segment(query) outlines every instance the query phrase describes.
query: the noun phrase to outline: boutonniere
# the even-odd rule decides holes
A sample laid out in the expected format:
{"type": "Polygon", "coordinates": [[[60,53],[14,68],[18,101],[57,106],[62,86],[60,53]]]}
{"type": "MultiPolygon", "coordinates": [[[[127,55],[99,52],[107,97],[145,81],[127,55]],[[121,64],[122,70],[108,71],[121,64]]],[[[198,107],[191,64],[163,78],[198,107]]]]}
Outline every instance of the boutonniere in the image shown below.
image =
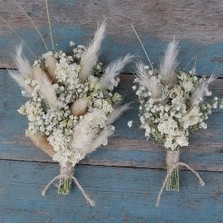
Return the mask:
{"type": "Polygon", "coordinates": [[[168,46],[159,68],[155,69],[149,59],[149,65],[145,65],[141,62],[137,63],[137,68],[136,70],[137,76],[134,81],[136,85],[133,88],[136,92],[139,102],[139,115],[141,124],[140,128],[145,130],[145,135],[146,139],[154,139],[157,143],[163,147],[166,153],[166,157],[167,173],[157,199],[157,206],[159,205],[161,195],[164,189],[171,191],[179,191],[179,176],[180,174],[179,167],[182,166],[193,172],[198,179],[201,186],[206,185],[197,171],[185,163],[181,162],[179,157],[182,147],[189,147],[189,135],[200,129],[206,129],[207,127],[206,121],[213,111],[222,106],[218,98],[213,96],[211,91],[208,88],[210,83],[214,81],[218,75],[212,74],[209,78],[203,77],[199,79],[196,75],[195,67],[189,72],[178,69],[177,54],[178,56],[178,42],[174,39],[168,46]]]}
{"type": "Polygon", "coordinates": [[[43,196],[52,183],[58,180],[58,193],[66,195],[70,193],[72,181],[74,182],[81,191],[90,205],[94,207],[94,201],[89,198],[74,175],[74,167],[80,160],[84,159],[86,155],[94,151],[102,145],[106,145],[108,141],[108,137],[114,133],[115,129],[113,122],[127,109],[128,105],[119,106],[122,99],[120,94],[114,91],[119,82],[118,76],[126,64],[130,62],[132,56],[128,55],[111,63],[105,68],[98,58],[101,44],[105,34],[106,24],[105,22],[99,26],[91,43],[87,46],[70,43],[72,50],[71,54],[65,53],[62,49],[58,50],[54,49],[53,38],[50,23],[47,0],[46,5],[52,43],[52,49],[40,56],[30,65],[27,58],[22,55],[22,46],[17,47],[16,52],[15,61],[18,71],[10,71],[11,77],[21,86],[23,95],[29,100],[18,110],[20,114],[27,116],[29,123],[26,134],[35,144],[39,148],[49,155],[55,161],[59,163],[60,167],[60,171],[59,175],[52,179],[42,192],[43,196]]]}

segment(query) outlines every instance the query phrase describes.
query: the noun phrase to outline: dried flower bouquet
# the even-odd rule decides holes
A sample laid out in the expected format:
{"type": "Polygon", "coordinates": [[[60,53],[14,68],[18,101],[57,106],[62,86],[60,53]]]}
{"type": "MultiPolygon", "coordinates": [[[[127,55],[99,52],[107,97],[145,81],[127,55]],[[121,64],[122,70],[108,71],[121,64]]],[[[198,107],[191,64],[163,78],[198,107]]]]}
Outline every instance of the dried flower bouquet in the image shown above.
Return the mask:
{"type": "Polygon", "coordinates": [[[157,199],[157,206],[159,205],[161,195],[164,189],[174,191],[179,191],[179,166],[184,166],[195,174],[198,178],[201,186],[205,186],[205,183],[197,172],[185,163],[179,161],[179,156],[181,147],[189,146],[189,135],[201,128],[206,129],[207,125],[205,121],[215,108],[216,110],[220,105],[219,101],[217,97],[211,98],[212,92],[208,88],[209,84],[216,79],[216,75],[212,75],[208,78],[203,77],[199,79],[196,75],[195,67],[188,73],[183,71],[177,70],[177,65],[178,43],[174,40],[169,44],[159,69],[154,69],[152,64],[145,65],[141,62],[137,64],[137,78],[133,81],[137,84],[133,88],[136,92],[140,103],[139,112],[141,128],[145,130],[145,136],[147,139],[152,138],[156,140],[160,145],[164,147],[166,154],[167,174],[157,199]]]}
{"type": "Polygon", "coordinates": [[[105,31],[106,25],[104,22],[96,32],[93,40],[88,47],[81,45],[74,45],[71,41],[71,45],[74,54],[68,55],[62,51],[53,50],[46,53],[34,61],[33,65],[30,65],[27,59],[22,54],[22,46],[18,47],[16,54],[15,60],[18,70],[9,72],[14,80],[22,87],[24,96],[29,97],[29,99],[18,111],[22,114],[28,116],[29,124],[26,134],[36,145],[56,161],[60,164],[60,174],[53,179],[42,192],[43,196],[49,187],[55,180],[59,180],[58,188],[58,192],[66,195],[70,193],[71,184],[73,180],[79,188],[90,205],[93,206],[94,202],[88,197],[74,176],[74,166],[88,154],[94,151],[102,145],[106,145],[109,137],[115,131],[115,127],[111,124],[127,109],[127,105],[122,106],[118,106],[123,97],[118,93],[113,93],[114,88],[118,85],[119,80],[118,76],[123,68],[131,59],[130,55],[119,59],[107,66],[107,68],[103,70],[102,63],[98,61],[98,55],[105,31]]]}

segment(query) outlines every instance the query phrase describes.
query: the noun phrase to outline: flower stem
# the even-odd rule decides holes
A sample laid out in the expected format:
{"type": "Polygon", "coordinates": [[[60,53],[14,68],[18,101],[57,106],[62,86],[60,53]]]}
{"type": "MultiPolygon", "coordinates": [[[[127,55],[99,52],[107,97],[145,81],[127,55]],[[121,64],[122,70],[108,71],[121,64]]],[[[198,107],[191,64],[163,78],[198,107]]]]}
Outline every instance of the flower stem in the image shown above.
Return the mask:
{"type": "MultiPolygon", "coordinates": [[[[166,190],[169,191],[179,191],[179,167],[177,166],[173,171],[167,182],[166,186],[166,190]]],[[[169,166],[167,166],[167,172],[169,172],[171,167],[169,166]]]]}
{"type": "Polygon", "coordinates": [[[71,186],[72,179],[68,178],[61,178],[59,184],[58,188],[58,192],[59,194],[68,195],[70,194],[71,186]]]}

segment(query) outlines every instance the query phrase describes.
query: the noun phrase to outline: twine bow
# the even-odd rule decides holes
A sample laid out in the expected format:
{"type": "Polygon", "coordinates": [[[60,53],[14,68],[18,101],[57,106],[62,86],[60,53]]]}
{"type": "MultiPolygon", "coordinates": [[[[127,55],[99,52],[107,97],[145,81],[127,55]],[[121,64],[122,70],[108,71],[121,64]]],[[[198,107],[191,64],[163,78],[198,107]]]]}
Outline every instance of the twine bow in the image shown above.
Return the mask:
{"type": "Polygon", "coordinates": [[[179,150],[175,151],[167,151],[166,162],[169,167],[170,165],[170,168],[166,175],[166,176],[163,182],[162,186],[158,195],[156,203],[156,207],[158,207],[160,203],[161,196],[168,181],[172,174],[174,170],[180,166],[184,166],[185,167],[193,173],[198,179],[201,186],[205,186],[205,183],[197,171],[196,171],[188,165],[187,164],[183,162],[179,162],[179,150]]]}
{"type": "Polygon", "coordinates": [[[95,202],[91,199],[90,198],[86,193],[78,181],[76,177],[74,177],[74,168],[70,165],[66,163],[64,164],[60,164],[60,174],[53,178],[46,186],[42,191],[42,196],[46,196],[45,195],[47,191],[50,187],[55,181],[60,179],[63,178],[68,179],[68,178],[73,180],[74,182],[82,193],[85,199],[89,204],[91,207],[95,206],[95,202]]]}

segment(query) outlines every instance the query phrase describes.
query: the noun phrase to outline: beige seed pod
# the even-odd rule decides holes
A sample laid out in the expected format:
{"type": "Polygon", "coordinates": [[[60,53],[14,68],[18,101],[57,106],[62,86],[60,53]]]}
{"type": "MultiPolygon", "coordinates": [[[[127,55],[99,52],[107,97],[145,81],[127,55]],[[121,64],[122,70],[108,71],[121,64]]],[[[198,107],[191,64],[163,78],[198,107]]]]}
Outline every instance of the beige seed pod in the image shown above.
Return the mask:
{"type": "Polygon", "coordinates": [[[80,116],[86,114],[88,107],[88,99],[86,98],[81,98],[77,100],[71,105],[70,109],[73,115],[80,116]]]}
{"type": "Polygon", "coordinates": [[[51,157],[53,157],[55,154],[55,152],[53,148],[49,143],[46,136],[44,136],[37,134],[31,134],[30,131],[26,130],[26,137],[29,137],[36,146],[44,152],[51,157]]]}
{"type": "Polygon", "coordinates": [[[40,76],[42,75],[46,75],[46,74],[42,68],[37,66],[33,66],[32,68],[33,78],[35,80],[39,80],[40,76]]]}
{"type": "Polygon", "coordinates": [[[52,83],[56,83],[57,81],[57,79],[55,73],[57,61],[54,57],[50,55],[47,55],[43,58],[45,58],[45,62],[46,68],[47,73],[52,82],[52,83]]]}

